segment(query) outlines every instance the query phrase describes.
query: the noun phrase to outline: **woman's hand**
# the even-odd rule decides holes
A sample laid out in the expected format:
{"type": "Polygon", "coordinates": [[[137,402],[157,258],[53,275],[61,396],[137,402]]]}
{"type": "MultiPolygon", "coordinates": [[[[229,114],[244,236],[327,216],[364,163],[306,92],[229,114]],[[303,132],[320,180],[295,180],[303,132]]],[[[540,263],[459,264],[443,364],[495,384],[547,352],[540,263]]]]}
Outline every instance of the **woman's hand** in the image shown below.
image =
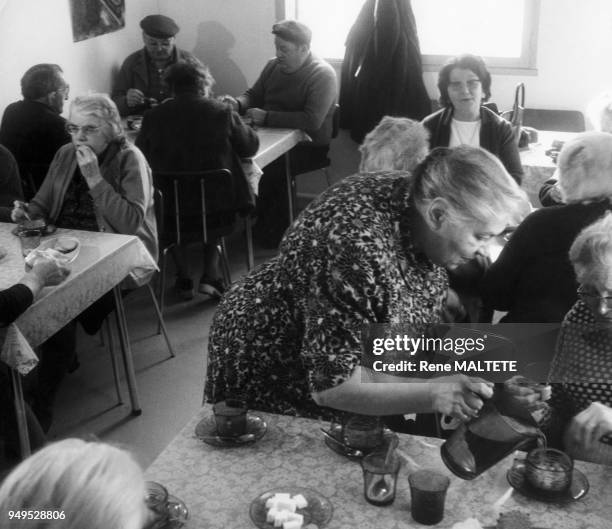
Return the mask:
{"type": "Polygon", "coordinates": [[[266,119],[267,113],[265,110],[258,108],[249,108],[246,113],[247,118],[252,119],[252,123],[256,126],[264,126],[266,119]]]}
{"type": "Polygon", "coordinates": [[[27,220],[31,220],[28,210],[28,204],[19,200],[15,200],[13,204],[14,204],[13,210],[11,212],[11,220],[16,223],[21,223],[27,220]]]}
{"type": "Polygon", "coordinates": [[[79,145],[76,149],[76,156],[79,167],[90,189],[99,183],[102,179],[98,163],[97,157],[93,150],[88,145],[79,145]]]}
{"type": "Polygon", "coordinates": [[[517,375],[504,382],[504,396],[513,400],[531,411],[537,410],[546,407],[545,401],[549,399],[551,395],[551,386],[544,384],[536,383],[521,375],[517,375]]]}
{"type": "Polygon", "coordinates": [[[70,273],[69,269],[59,264],[53,259],[47,258],[43,256],[38,256],[34,262],[31,269],[20,279],[19,283],[26,285],[32,292],[35,297],[44,286],[53,286],[62,282],[70,273]]]}
{"type": "Polygon", "coordinates": [[[453,375],[453,376],[437,378],[430,381],[430,389],[432,408],[434,411],[466,421],[473,417],[477,416],[479,411],[483,405],[483,399],[489,399],[493,394],[493,384],[482,379],[463,375],[453,375]]]}
{"type": "Polygon", "coordinates": [[[603,436],[612,432],[612,408],[609,407],[599,402],[592,402],[590,406],[575,416],[571,421],[564,435],[564,445],[568,453],[573,454],[581,454],[583,457],[596,456],[605,448],[610,448],[599,441],[603,436]]]}

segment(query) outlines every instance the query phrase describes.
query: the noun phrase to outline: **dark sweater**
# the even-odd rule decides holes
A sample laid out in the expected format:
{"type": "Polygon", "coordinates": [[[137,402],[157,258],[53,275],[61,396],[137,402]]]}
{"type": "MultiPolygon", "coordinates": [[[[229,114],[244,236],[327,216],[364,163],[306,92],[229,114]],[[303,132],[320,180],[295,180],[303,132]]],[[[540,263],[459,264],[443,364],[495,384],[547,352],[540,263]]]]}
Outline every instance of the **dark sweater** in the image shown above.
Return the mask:
{"type": "MultiPolygon", "coordinates": [[[[481,107],[480,112],[481,123],[479,143],[481,147],[498,157],[512,177],[520,184],[524,174],[517,146],[514,140],[512,128],[508,122],[485,107],[481,107]]],[[[449,146],[453,111],[453,107],[446,107],[426,117],[422,123],[430,131],[430,148],[441,146],[445,147],[449,146]]]]}
{"type": "Polygon", "coordinates": [[[10,215],[13,208],[13,202],[16,200],[23,200],[23,195],[22,188],[17,164],[13,156],[8,149],[0,145],[0,222],[11,222],[10,215]]]}
{"type": "Polygon", "coordinates": [[[26,286],[22,284],[17,284],[0,292],[0,325],[6,325],[12,322],[29,307],[33,300],[33,295],[30,289],[26,286]]]}
{"type": "Polygon", "coordinates": [[[608,210],[612,209],[612,204],[608,200],[587,204],[572,204],[543,208],[532,213],[517,228],[496,261],[488,270],[481,284],[481,293],[486,304],[497,310],[509,312],[501,321],[533,323],[560,322],[578,298],[576,292],[578,286],[568,255],[569,249],[579,232],[599,218],[608,210]]]}

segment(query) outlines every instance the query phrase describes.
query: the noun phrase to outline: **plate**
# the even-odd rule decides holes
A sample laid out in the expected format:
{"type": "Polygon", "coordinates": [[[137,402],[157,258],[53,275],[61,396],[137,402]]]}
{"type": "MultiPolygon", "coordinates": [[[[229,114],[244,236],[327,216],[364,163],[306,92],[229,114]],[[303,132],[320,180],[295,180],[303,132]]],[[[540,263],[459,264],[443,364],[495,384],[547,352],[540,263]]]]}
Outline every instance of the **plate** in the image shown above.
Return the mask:
{"type": "Polygon", "coordinates": [[[259,529],[275,529],[272,523],[267,522],[267,509],[265,505],[267,500],[277,493],[288,493],[292,496],[299,494],[303,495],[308,503],[307,507],[301,509],[297,509],[296,512],[303,515],[304,519],[302,527],[306,528],[308,524],[312,524],[316,525],[318,529],[324,529],[333,517],[333,507],[330,501],[325,497],[316,491],[311,489],[293,486],[289,486],[268,491],[261,494],[251,502],[249,513],[252,521],[259,529]]]}
{"type": "Polygon", "coordinates": [[[335,452],[352,460],[360,460],[366,455],[387,445],[391,438],[393,438],[395,434],[390,430],[386,428],[383,431],[383,444],[372,449],[358,449],[363,455],[354,455],[355,449],[346,444],[345,443],[342,437],[342,426],[338,423],[332,423],[327,431],[336,441],[331,440],[326,436],[324,437],[324,441],[327,446],[335,452]]]}
{"type": "Polygon", "coordinates": [[[196,436],[204,442],[213,446],[222,447],[233,447],[251,444],[259,440],[265,435],[267,428],[266,422],[259,416],[254,414],[248,413],[246,431],[244,435],[235,438],[231,437],[222,437],[218,436],[214,416],[210,416],[203,419],[197,424],[195,431],[196,436]]]}
{"type": "Polygon", "coordinates": [[[585,475],[576,469],[573,469],[572,477],[572,481],[569,489],[554,495],[543,493],[529,484],[525,478],[525,466],[523,461],[518,461],[507,471],[507,479],[511,486],[529,498],[547,502],[560,503],[572,502],[580,499],[586,495],[589,489],[589,484],[585,475]]]}
{"type": "Polygon", "coordinates": [[[36,250],[41,250],[52,249],[60,252],[61,256],[59,259],[65,264],[70,263],[75,260],[79,253],[80,247],[80,243],[77,238],[68,236],[61,236],[42,241],[36,250]],[[63,248],[73,248],[68,251],[63,250],[63,248]]]}

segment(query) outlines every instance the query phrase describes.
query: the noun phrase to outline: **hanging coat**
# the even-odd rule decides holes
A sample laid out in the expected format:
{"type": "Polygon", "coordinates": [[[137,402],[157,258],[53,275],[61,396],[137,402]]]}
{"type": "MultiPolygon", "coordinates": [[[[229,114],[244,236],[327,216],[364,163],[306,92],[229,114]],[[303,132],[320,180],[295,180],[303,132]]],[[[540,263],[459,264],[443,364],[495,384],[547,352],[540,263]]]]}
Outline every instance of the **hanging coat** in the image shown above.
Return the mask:
{"type": "Polygon", "coordinates": [[[376,126],[384,115],[402,116],[420,120],[431,112],[431,102],[423,82],[421,57],[414,17],[409,0],[367,0],[347,37],[345,55],[342,68],[340,98],[341,128],[350,129],[352,138],[360,144],[365,135],[376,126]]]}

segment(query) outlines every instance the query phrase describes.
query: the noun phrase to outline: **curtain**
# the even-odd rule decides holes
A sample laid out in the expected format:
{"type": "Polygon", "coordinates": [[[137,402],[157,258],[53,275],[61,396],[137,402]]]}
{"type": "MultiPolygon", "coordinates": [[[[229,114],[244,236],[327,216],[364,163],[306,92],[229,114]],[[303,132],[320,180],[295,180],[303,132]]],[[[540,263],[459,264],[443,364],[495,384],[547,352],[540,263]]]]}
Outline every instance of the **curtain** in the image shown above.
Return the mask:
{"type": "Polygon", "coordinates": [[[345,55],[341,73],[340,108],[340,127],[350,129],[351,137],[360,144],[365,135],[376,126],[384,115],[402,116],[420,120],[431,112],[431,103],[423,82],[421,57],[414,15],[409,0],[367,0],[347,36],[345,55]]]}

